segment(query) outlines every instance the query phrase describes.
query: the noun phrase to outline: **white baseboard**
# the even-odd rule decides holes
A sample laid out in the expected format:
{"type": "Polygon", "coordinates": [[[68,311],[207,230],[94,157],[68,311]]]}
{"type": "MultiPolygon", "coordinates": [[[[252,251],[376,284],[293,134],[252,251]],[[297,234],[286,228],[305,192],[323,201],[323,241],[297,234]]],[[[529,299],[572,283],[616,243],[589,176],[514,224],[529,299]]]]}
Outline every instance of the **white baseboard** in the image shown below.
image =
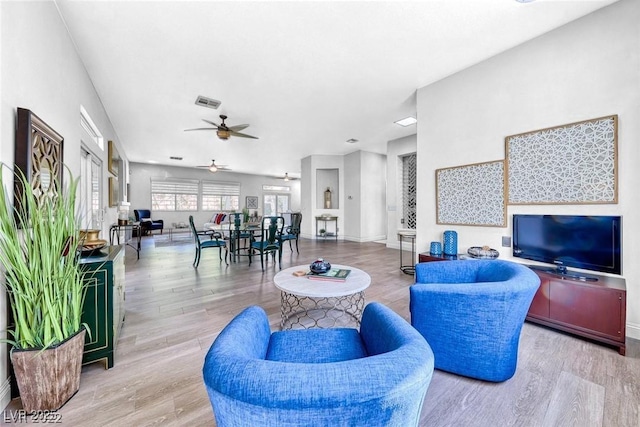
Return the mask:
{"type": "Polygon", "coordinates": [[[635,339],[640,340],[640,325],[636,324],[627,323],[626,326],[626,335],[627,337],[635,339]]]}
{"type": "Polygon", "coordinates": [[[11,400],[11,394],[10,379],[8,378],[1,384],[0,389],[0,407],[3,410],[8,406],[11,400]]]}

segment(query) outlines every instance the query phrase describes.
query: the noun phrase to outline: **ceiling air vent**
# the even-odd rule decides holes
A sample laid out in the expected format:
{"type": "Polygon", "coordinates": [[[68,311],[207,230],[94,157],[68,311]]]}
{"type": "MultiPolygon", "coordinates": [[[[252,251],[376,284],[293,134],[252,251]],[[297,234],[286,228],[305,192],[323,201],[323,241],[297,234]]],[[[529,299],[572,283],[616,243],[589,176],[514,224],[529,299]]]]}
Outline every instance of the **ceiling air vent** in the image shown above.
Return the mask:
{"type": "Polygon", "coordinates": [[[183,160],[183,157],[174,156],[170,156],[170,159],[173,160],[183,160]]]}
{"type": "Polygon", "coordinates": [[[220,106],[221,102],[217,100],[205,97],[200,95],[196,98],[195,104],[201,106],[216,109],[220,106]]]}

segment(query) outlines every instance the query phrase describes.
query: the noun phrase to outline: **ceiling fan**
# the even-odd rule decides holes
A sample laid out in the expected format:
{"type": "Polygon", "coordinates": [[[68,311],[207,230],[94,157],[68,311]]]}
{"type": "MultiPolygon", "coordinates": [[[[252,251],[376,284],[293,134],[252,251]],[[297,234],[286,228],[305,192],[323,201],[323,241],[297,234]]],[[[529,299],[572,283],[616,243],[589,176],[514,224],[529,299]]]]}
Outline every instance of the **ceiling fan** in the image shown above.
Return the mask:
{"type": "Polygon", "coordinates": [[[215,160],[212,159],[211,165],[207,165],[197,166],[195,167],[202,168],[206,168],[212,173],[214,173],[218,171],[230,171],[232,170],[225,165],[219,165],[215,164],[215,160]]]}
{"type": "Polygon", "coordinates": [[[286,172],[283,178],[284,181],[288,181],[297,180],[300,179],[295,177],[290,177],[288,174],[288,172],[286,172]]]}
{"type": "Polygon", "coordinates": [[[215,127],[212,127],[187,129],[184,131],[205,130],[216,130],[216,133],[219,139],[224,140],[228,140],[232,136],[238,137],[256,139],[260,139],[254,136],[239,132],[240,131],[250,126],[248,124],[244,124],[233,126],[227,126],[225,121],[228,117],[222,114],[219,116],[222,120],[221,125],[205,119],[201,119],[207,123],[215,127]]]}

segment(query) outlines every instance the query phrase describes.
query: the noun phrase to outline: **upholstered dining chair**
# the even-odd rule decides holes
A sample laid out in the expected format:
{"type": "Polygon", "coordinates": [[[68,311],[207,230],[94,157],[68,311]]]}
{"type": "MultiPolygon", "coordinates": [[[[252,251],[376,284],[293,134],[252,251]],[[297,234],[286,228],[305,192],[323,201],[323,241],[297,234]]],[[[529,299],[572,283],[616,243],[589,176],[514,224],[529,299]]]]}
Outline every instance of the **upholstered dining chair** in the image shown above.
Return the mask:
{"type": "Polygon", "coordinates": [[[487,381],[500,382],[510,378],[515,374],[520,333],[528,310],[540,283],[539,277],[524,265],[502,260],[459,260],[455,261],[424,262],[416,264],[415,275],[416,283],[410,287],[410,303],[411,323],[428,341],[435,355],[435,368],[465,376],[487,381]]]}
{"type": "Polygon", "coordinates": [[[248,307],[234,318],[217,337],[206,355],[203,370],[204,383],[210,399],[218,426],[395,426],[402,427],[418,425],[423,401],[433,374],[433,354],[425,339],[400,316],[384,305],[372,301],[364,308],[360,330],[348,328],[302,329],[271,332],[268,318],[264,310],[257,306],[248,307]]]}
{"type": "Polygon", "coordinates": [[[292,250],[291,240],[295,240],[296,248],[297,253],[299,253],[298,244],[298,240],[300,232],[301,227],[302,215],[301,213],[291,213],[291,224],[285,227],[285,228],[280,239],[282,242],[289,241],[289,245],[291,250],[292,250]]]}
{"type": "Polygon", "coordinates": [[[219,232],[211,230],[198,231],[195,227],[193,217],[191,214],[189,220],[191,231],[194,237],[196,250],[193,266],[197,268],[199,264],[202,249],[206,248],[217,247],[219,251],[220,260],[222,260],[222,248],[225,248],[225,253],[224,262],[228,265],[227,259],[228,257],[228,249],[226,245],[226,241],[222,238],[222,234],[219,232]]]}
{"type": "Polygon", "coordinates": [[[259,253],[262,270],[264,270],[264,257],[271,253],[274,259],[277,252],[278,255],[278,264],[281,269],[282,251],[282,243],[280,239],[284,225],[284,218],[281,216],[263,216],[261,223],[261,230],[258,236],[251,234],[249,254],[249,264],[251,265],[253,253],[259,253]]]}

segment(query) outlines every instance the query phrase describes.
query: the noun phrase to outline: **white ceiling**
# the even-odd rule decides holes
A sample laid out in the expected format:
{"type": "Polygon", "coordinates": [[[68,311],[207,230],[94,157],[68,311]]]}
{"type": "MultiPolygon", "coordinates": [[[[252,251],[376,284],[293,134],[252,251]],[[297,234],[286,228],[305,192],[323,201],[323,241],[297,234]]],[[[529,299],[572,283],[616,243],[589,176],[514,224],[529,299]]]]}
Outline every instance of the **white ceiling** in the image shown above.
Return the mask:
{"type": "Polygon", "coordinates": [[[545,0],[524,4],[511,0],[462,0],[407,2],[351,2],[127,1],[55,0],[129,160],[183,166],[207,165],[212,158],[238,172],[283,176],[285,172],[299,177],[301,158],[314,154],[346,154],[360,149],[385,154],[387,141],[416,133],[416,124],[403,129],[392,122],[416,113],[416,90],[605,6],[617,0],[545,0]],[[201,119],[219,122],[218,114],[228,114],[227,125],[250,124],[243,132],[258,136],[259,140],[234,138],[221,142],[212,131],[184,132],[184,129],[207,126],[201,119]],[[194,105],[199,94],[223,101],[218,111],[194,105]],[[170,155],[184,157],[183,161],[169,160],[170,155]],[[360,141],[354,144],[345,143],[352,137],[360,141]]]}

